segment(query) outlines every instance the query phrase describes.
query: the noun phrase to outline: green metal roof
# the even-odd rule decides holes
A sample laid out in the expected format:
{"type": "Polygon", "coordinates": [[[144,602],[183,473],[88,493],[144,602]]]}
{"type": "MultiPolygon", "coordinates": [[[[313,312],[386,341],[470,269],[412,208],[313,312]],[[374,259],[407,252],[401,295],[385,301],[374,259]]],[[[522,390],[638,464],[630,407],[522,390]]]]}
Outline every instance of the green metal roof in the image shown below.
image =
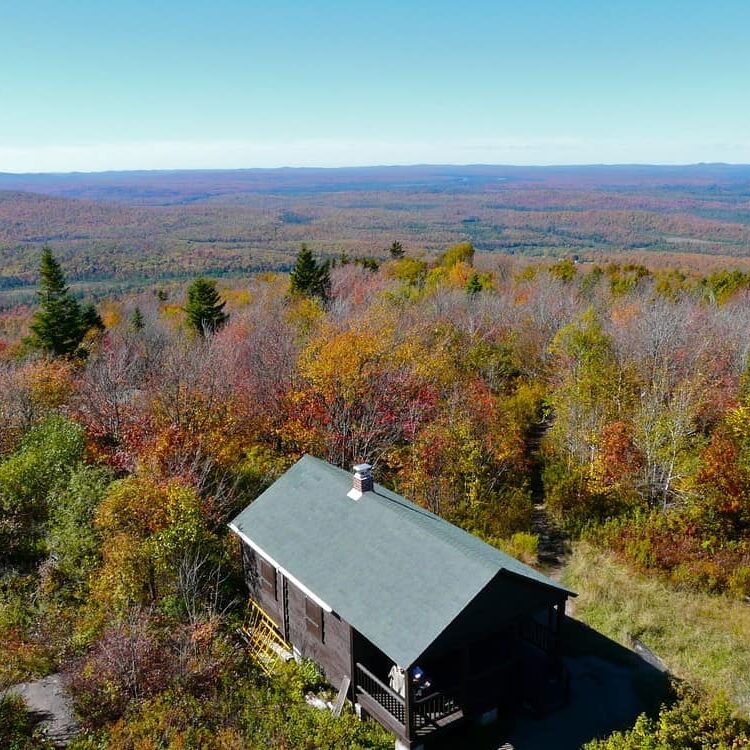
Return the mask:
{"type": "Polygon", "coordinates": [[[356,501],[346,496],[352,486],[352,474],[313,457],[304,456],[230,523],[232,528],[250,541],[398,664],[410,667],[465,608],[502,570],[568,594],[572,593],[544,575],[378,484],[356,501]]]}

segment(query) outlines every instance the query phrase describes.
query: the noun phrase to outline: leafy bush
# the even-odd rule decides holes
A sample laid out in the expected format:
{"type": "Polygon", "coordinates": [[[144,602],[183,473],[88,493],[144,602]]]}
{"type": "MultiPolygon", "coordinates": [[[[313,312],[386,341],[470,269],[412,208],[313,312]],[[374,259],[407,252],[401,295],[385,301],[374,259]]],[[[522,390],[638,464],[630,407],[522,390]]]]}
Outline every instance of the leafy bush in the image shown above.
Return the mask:
{"type": "Polygon", "coordinates": [[[83,429],[75,423],[61,416],[55,415],[31,430],[22,442],[21,447],[9,458],[0,465],[0,547],[3,551],[0,556],[7,555],[10,559],[37,556],[42,552],[42,531],[47,515],[49,494],[65,487],[70,473],[82,458],[84,448],[83,429]]]}
{"type": "Polygon", "coordinates": [[[45,739],[42,734],[36,731],[26,708],[24,701],[17,695],[0,696],[0,746],[5,750],[52,750],[53,744],[45,739]]]}
{"type": "Polygon", "coordinates": [[[309,683],[305,667],[290,662],[271,680],[245,672],[239,663],[226,670],[224,677],[199,695],[182,687],[174,687],[139,704],[106,732],[106,739],[95,735],[77,740],[69,750],[92,750],[105,747],[109,750],[131,750],[156,746],[173,750],[215,750],[255,748],[282,750],[387,750],[393,746],[393,738],[373,722],[360,722],[349,710],[337,719],[328,711],[315,709],[305,703],[303,691],[309,683]]]}
{"type": "Polygon", "coordinates": [[[681,589],[714,593],[729,593],[740,598],[746,595],[750,589],[750,539],[727,540],[724,534],[704,525],[689,508],[672,508],[666,513],[659,511],[639,512],[611,520],[592,531],[588,537],[597,544],[615,551],[642,572],[655,572],[681,589]]]}
{"type": "Polygon", "coordinates": [[[461,242],[449,248],[439,256],[438,264],[449,269],[461,261],[472,266],[475,252],[473,245],[468,242],[461,242]]]}
{"type": "Polygon", "coordinates": [[[65,489],[55,495],[51,504],[48,528],[48,542],[50,551],[56,558],[56,570],[67,580],[82,586],[93,568],[100,559],[99,540],[93,525],[94,514],[113,479],[111,472],[103,467],[83,466],[73,472],[65,489]]]}
{"type": "Polygon", "coordinates": [[[504,540],[498,540],[497,545],[508,554],[528,564],[535,564],[537,560],[539,536],[528,532],[517,532],[508,539],[504,540]]]}
{"type": "Polygon", "coordinates": [[[683,691],[682,698],[675,705],[662,708],[657,718],[650,718],[644,714],[638,718],[633,728],[624,732],[617,732],[606,739],[588,743],[584,750],[678,750],[738,750],[750,747],[750,723],[735,716],[731,706],[725,699],[715,698],[711,700],[689,691],[683,691]]]}
{"type": "Polygon", "coordinates": [[[36,580],[33,576],[8,573],[0,578],[0,685],[20,682],[30,677],[48,674],[51,670],[52,664],[48,645],[39,631],[39,611],[36,580]]]}
{"type": "Polygon", "coordinates": [[[117,719],[123,714],[131,701],[142,699],[168,687],[173,673],[175,659],[155,632],[152,624],[145,612],[133,610],[120,623],[110,626],[96,643],[88,656],[69,664],[67,679],[73,698],[76,710],[89,726],[96,727],[117,719]]]}
{"type": "Polygon", "coordinates": [[[133,606],[150,605],[179,593],[180,565],[186,555],[200,548],[213,553],[218,541],[209,533],[207,520],[203,514],[199,496],[195,490],[177,481],[161,484],[141,476],[133,476],[112,484],[96,510],[94,524],[99,534],[108,540],[102,551],[102,565],[94,572],[91,585],[92,598],[104,607],[121,614],[133,606]]]}

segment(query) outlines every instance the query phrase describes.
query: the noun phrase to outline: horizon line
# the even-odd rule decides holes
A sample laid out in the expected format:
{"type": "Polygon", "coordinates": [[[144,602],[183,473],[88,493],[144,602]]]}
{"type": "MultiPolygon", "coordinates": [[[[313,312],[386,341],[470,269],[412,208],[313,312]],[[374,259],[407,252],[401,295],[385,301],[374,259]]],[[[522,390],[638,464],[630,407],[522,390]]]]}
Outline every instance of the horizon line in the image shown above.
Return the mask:
{"type": "Polygon", "coordinates": [[[274,166],[208,167],[143,168],[121,169],[48,171],[0,171],[0,177],[70,176],[87,175],[132,174],[218,173],[304,171],[337,171],[379,169],[450,168],[545,169],[563,170],[568,169],[621,168],[685,169],[703,167],[726,167],[735,168],[750,167],[750,162],[705,161],[691,162],[637,162],[574,162],[562,164],[548,163],[515,163],[471,162],[417,162],[408,164],[388,163],[374,163],[368,164],[299,166],[287,165],[274,166]]]}

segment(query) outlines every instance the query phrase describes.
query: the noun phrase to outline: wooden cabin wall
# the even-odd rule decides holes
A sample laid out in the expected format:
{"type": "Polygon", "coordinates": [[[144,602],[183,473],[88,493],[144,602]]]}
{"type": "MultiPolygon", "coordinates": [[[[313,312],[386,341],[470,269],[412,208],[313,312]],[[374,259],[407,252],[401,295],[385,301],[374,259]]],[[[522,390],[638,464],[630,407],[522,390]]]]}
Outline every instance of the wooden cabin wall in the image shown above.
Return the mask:
{"type": "Polygon", "coordinates": [[[301,653],[305,657],[313,660],[322,667],[328,680],[333,686],[338,687],[345,675],[351,676],[350,626],[334,612],[322,612],[323,630],[323,641],[315,634],[308,633],[306,615],[306,595],[291,582],[287,580],[287,591],[289,618],[289,640],[301,653]]]}
{"type": "Polygon", "coordinates": [[[243,561],[246,583],[251,597],[271,618],[283,634],[282,586],[281,575],[276,572],[276,597],[262,584],[260,572],[260,559],[253,549],[243,543],[243,561]]]}
{"type": "Polygon", "coordinates": [[[353,635],[354,661],[361,663],[371,672],[383,682],[388,683],[390,669],[393,666],[394,662],[364,636],[355,630],[353,635]]]}
{"type": "Polygon", "coordinates": [[[331,685],[338,687],[345,675],[351,676],[351,659],[350,626],[334,612],[322,612],[322,642],[318,635],[308,632],[306,613],[306,595],[278,571],[275,572],[276,582],[276,597],[263,584],[261,573],[261,558],[253,549],[243,543],[243,557],[246,582],[252,599],[258,603],[274,621],[285,639],[305,657],[313,660],[320,665],[331,685]],[[284,615],[284,602],[288,608],[286,622],[284,615]]]}

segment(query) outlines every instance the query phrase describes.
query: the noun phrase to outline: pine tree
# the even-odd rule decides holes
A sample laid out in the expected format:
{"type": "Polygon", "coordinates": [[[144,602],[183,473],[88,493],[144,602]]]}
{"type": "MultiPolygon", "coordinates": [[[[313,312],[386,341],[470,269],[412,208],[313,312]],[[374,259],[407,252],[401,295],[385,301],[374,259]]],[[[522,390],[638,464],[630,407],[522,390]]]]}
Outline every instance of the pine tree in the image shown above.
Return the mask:
{"type": "Polygon", "coordinates": [[[390,254],[393,259],[399,259],[403,257],[405,253],[402,243],[394,240],[389,250],[390,254]]]}
{"type": "Polygon", "coordinates": [[[83,324],[86,331],[93,329],[100,331],[105,331],[105,326],[102,319],[93,303],[90,303],[82,309],[81,318],[83,324]]]}
{"type": "Polygon", "coordinates": [[[478,274],[474,273],[470,278],[467,284],[466,288],[467,294],[473,297],[484,289],[478,274]]]}
{"type": "Polygon", "coordinates": [[[77,350],[88,327],[82,313],[80,306],[67,287],[62,269],[49,248],[43,249],[40,265],[40,283],[38,294],[40,305],[34,316],[31,326],[32,333],[27,342],[33,347],[57,356],[69,355],[77,350]]]}
{"type": "Polygon", "coordinates": [[[134,311],[130,317],[130,328],[134,331],[139,331],[143,329],[145,325],[142,313],[139,307],[135,307],[134,311]]]}
{"type": "Polygon", "coordinates": [[[201,335],[214,332],[226,323],[229,316],[224,311],[226,302],[222,300],[216,288],[216,281],[203,278],[197,278],[192,282],[187,291],[187,303],[185,310],[189,326],[201,335]]]}
{"type": "Polygon", "coordinates": [[[303,244],[290,275],[290,285],[292,293],[310,297],[316,296],[325,301],[328,297],[330,289],[330,267],[328,262],[318,263],[309,249],[303,244]]]}

